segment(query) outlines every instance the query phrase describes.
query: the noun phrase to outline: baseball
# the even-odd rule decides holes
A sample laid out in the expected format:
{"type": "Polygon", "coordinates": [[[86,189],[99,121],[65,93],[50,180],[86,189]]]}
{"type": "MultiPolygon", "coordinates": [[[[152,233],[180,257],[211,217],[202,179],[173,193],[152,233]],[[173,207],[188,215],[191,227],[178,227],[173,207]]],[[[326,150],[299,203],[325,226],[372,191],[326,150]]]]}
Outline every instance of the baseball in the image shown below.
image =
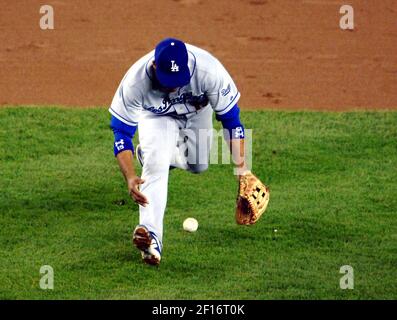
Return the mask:
{"type": "Polygon", "coordinates": [[[186,231],[191,232],[195,232],[197,230],[198,226],[198,221],[194,218],[188,218],[184,220],[183,225],[183,229],[186,231]]]}

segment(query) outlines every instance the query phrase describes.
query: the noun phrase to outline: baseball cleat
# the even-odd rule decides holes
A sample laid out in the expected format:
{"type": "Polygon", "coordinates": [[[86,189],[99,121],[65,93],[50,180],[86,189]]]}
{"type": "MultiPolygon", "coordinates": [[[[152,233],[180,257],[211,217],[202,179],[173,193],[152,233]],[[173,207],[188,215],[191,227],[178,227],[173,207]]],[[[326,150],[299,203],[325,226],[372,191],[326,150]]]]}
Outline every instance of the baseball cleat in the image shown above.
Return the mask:
{"type": "Polygon", "coordinates": [[[142,168],[143,166],[143,155],[142,150],[140,144],[138,144],[136,148],[136,156],[141,166],[142,168]]]}
{"type": "Polygon", "coordinates": [[[161,258],[161,247],[160,242],[157,237],[154,233],[149,231],[146,227],[142,225],[138,225],[135,229],[133,235],[133,243],[137,249],[141,250],[141,255],[144,262],[150,265],[159,265],[161,258]]]}

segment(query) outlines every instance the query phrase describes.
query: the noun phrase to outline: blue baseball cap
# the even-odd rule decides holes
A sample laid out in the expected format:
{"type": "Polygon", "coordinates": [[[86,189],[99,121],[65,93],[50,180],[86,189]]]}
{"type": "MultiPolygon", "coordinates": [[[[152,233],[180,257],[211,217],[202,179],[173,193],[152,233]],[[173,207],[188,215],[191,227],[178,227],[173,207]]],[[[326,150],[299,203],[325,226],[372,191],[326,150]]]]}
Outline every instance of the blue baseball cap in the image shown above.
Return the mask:
{"type": "Polygon", "coordinates": [[[190,71],[188,65],[188,54],[186,46],[182,41],[172,38],[168,38],[163,40],[156,46],[155,51],[156,75],[158,80],[163,87],[170,88],[175,88],[187,85],[190,81],[190,71]]]}

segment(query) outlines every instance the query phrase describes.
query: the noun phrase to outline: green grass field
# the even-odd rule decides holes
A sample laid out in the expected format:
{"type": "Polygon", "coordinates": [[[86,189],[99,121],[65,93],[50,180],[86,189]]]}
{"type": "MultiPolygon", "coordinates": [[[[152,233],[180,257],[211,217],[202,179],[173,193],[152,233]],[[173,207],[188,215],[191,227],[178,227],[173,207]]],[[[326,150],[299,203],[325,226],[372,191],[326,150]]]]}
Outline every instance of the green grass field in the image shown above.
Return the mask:
{"type": "Polygon", "coordinates": [[[131,246],[131,234],[138,221],[138,208],[128,197],[125,185],[113,154],[113,137],[108,125],[110,117],[106,109],[81,109],[20,107],[0,108],[0,299],[397,299],[397,112],[351,112],[347,113],[254,111],[242,113],[246,128],[253,128],[253,171],[271,187],[271,199],[267,212],[256,225],[249,227],[238,226],[233,218],[237,185],[230,165],[212,165],[208,171],[198,176],[179,170],[171,170],[168,207],[166,211],[163,260],[159,268],[143,265],[138,251],[131,246]],[[354,290],[341,290],[339,284],[342,275],[338,271],[343,264],[354,267],[354,290]],[[54,268],[54,290],[39,289],[40,269],[45,264],[54,268]],[[200,226],[196,233],[189,234],[182,230],[182,221],[190,215],[198,219],[200,226]]]}

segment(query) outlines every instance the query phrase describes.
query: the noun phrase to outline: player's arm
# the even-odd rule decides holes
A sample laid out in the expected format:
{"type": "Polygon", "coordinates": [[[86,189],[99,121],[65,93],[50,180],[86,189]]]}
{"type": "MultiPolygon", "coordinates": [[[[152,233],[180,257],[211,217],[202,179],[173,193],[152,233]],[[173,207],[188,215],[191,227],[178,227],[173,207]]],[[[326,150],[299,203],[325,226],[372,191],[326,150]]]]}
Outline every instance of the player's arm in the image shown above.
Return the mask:
{"type": "Polygon", "coordinates": [[[237,171],[238,176],[244,175],[249,171],[246,160],[245,153],[245,140],[244,138],[241,138],[237,139],[230,139],[230,144],[229,144],[234,164],[236,165],[237,171]]]}
{"type": "Polygon", "coordinates": [[[133,164],[133,153],[134,149],[132,139],[134,135],[136,130],[136,126],[131,126],[124,123],[113,116],[112,116],[110,125],[113,131],[114,135],[114,153],[119,165],[121,171],[127,183],[128,189],[130,195],[134,200],[134,201],[143,206],[147,206],[145,205],[148,204],[147,198],[139,191],[139,185],[145,182],[144,180],[137,176],[133,164]]]}
{"type": "Polygon", "coordinates": [[[216,119],[222,122],[222,125],[225,131],[224,137],[229,146],[233,161],[237,168],[238,176],[242,175],[249,171],[245,155],[244,125],[241,122],[239,115],[240,111],[236,103],[236,105],[226,113],[222,115],[216,115],[216,119]]]}

